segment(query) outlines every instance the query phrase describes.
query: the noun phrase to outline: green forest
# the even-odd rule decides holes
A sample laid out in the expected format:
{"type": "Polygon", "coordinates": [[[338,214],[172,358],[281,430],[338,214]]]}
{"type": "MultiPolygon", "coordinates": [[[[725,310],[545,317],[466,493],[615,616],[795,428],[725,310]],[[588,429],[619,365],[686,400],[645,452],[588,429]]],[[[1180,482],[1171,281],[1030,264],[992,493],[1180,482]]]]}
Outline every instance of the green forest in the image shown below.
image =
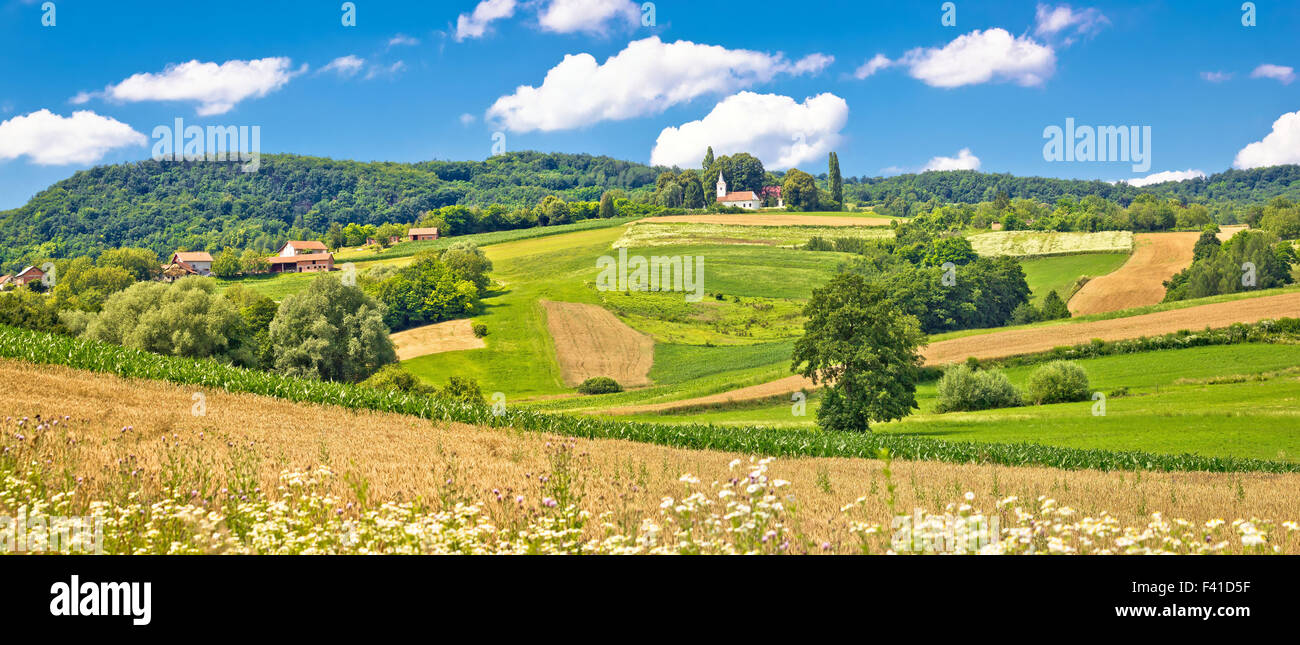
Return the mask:
{"type": "MultiPolygon", "coordinates": [[[[1145,194],[1184,204],[1202,204],[1210,218],[1221,223],[1249,220],[1268,201],[1281,195],[1300,200],[1300,165],[1229,171],[1201,179],[1139,188],[1128,185],[959,171],[926,172],[886,178],[839,178],[837,158],[816,176],[799,170],[770,172],[748,154],[706,159],[700,170],[666,169],[598,155],[527,152],[505,153],[483,161],[361,162],[281,154],[264,154],[258,173],[240,173],[237,163],[148,161],[101,166],[78,172],[42,191],[20,208],[0,212],[0,271],[13,271],[44,259],[92,256],[119,247],[145,247],[164,257],[178,249],[219,252],[225,248],[271,252],[287,239],[324,239],[350,224],[372,227],[411,224],[440,225],[451,235],[564,223],[586,218],[649,214],[691,205],[702,191],[705,203],[713,201],[712,176],[721,170],[735,189],[758,189],[769,182],[785,184],[788,205],[806,210],[851,205],[892,217],[913,216],[947,204],[994,204],[1000,213],[1013,210],[1021,220],[1035,220],[1030,204],[1060,211],[1061,204],[1079,204],[1090,220],[1069,225],[1077,230],[1130,225],[1110,216],[1145,194]]],[[[1155,230],[1168,227],[1133,222],[1136,229],[1155,230]]]]}

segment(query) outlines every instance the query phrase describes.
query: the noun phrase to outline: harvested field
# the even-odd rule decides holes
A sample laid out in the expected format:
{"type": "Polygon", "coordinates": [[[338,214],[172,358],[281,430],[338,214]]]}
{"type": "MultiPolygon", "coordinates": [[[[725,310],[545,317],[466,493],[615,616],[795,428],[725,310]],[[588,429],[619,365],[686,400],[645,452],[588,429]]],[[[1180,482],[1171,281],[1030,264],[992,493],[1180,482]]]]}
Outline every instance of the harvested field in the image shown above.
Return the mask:
{"type": "Polygon", "coordinates": [[[653,362],[654,341],[650,336],[636,331],[605,309],[595,305],[541,300],[540,303],[546,313],[548,327],[554,341],[557,356],[565,384],[572,387],[591,377],[602,376],[611,377],[623,386],[640,386],[649,384],[648,374],[653,362]]]}
{"type": "MultiPolygon", "coordinates": [[[[891,229],[876,225],[841,225],[819,226],[811,223],[787,224],[747,225],[735,222],[725,223],[653,222],[649,220],[644,220],[627,228],[622,236],[612,244],[613,248],[631,248],[682,245],[734,245],[795,246],[803,244],[813,237],[833,238],[846,237],[873,239],[883,239],[894,235],[891,229]]],[[[798,219],[814,219],[812,216],[798,219]]]]}
{"type": "MultiPolygon", "coordinates": [[[[1068,306],[1073,315],[1095,314],[1161,303],[1165,295],[1163,283],[1175,274],[1191,265],[1193,247],[1200,234],[1194,232],[1141,233],[1135,236],[1134,253],[1118,271],[1090,280],[1070,299],[1068,306]]],[[[1218,237],[1226,240],[1244,227],[1222,227],[1218,237]]]]}
{"type": "MultiPolygon", "coordinates": [[[[194,388],[0,359],[0,382],[27,384],[0,400],[0,417],[64,418],[57,431],[75,435],[76,444],[50,443],[52,454],[72,475],[86,478],[76,494],[101,500],[122,485],[121,459],[128,461],[146,493],[158,491],[160,482],[182,476],[185,486],[214,491],[236,478],[254,477],[266,491],[275,490],[280,470],[328,465],[341,475],[330,482],[331,492],[349,501],[356,497],[346,478],[367,483],[369,501],[419,500],[436,505],[449,498],[476,500],[499,527],[536,508],[546,489],[540,477],[554,469],[554,445],[572,445],[581,506],[597,517],[608,510],[611,522],[635,526],[643,518],[657,518],[663,496],[683,496],[682,473],[697,475],[706,491],[710,482],[734,476],[727,463],[736,458],[747,462],[750,455],[690,450],[615,440],[585,440],[455,424],[437,424],[407,416],[354,411],[332,406],[296,404],[272,398],[205,390],[205,416],[194,416],[194,388]]],[[[1282,521],[1300,518],[1299,475],[1069,471],[1041,468],[898,461],[893,464],[892,482],[897,486],[897,508],[941,511],[943,505],[972,490],[977,506],[991,510],[995,500],[1015,494],[1032,507],[1038,495],[1048,495],[1062,505],[1092,516],[1107,511],[1128,525],[1144,526],[1154,511],[1193,521],[1256,516],[1282,521]]],[[[806,458],[774,461],[770,475],[792,482],[787,491],[799,500],[792,528],[817,544],[828,542],[830,552],[851,553],[858,544],[848,530],[849,518],[889,525],[892,514],[886,503],[884,463],[876,460],[806,458]],[[863,509],[848,517],[840,508],[864,495],[863,509]]],[[[1279,528],[1269,539],[1295,549],[1294,535],[1279,528]]],[[[601,522],[591,521],[589,531],[601,532],[601,522]]]]}
{"type": "Polygon", "coordinates": [[[891,220],[887,218],[871,217],[805,215],[787,214],[702,214],[698,215],[680,215],[649,217],[639,221],[649,223],[679,223],[720,224],[750,226],[888,226],[891,220]]]}
{"type": "MultiPolygon", "coordinates": [[[[1251,323],[1265,319],[1296,315],[1300,310],[1300,293],[1287,293],[1278,295],[1225,302],[1115,319],[1008,330],[969,336],[931,343],[922,352],[928,365],[939,365],[962,361],[972,356],[982,359],[999,358],[1050,350],[1055,347],[1086,343],[1095,338],[1111,341],[1166,334],[1184,329],[1195,330],[1211,327],[1224,327],[1236,322],[1251,323]]],[[[794,375],[774,381],[722,393],[685,400],[601,410],[601,414],[640,414],[767,398],[815,387],[808,379],[794,375]]]]}
{"type": "Polygon", "coordinates": [[[435,353],[484,348],[486,345],[483,339],[474,336],[472,329],[472,321],[468,319],[458,319],[410,329],[390,335],[396,348],[398,359],[404,360],[435,353]]]}
{"type": "Polygon", "coordinates": [[[1134,246],[1134,236],[1130,231],[1074,232],[1007,231],[977,234],[968,238],[974,250],[981,256],[1002,256],[1025,257],[1088,253],[1130,252],[1134,246]]]}

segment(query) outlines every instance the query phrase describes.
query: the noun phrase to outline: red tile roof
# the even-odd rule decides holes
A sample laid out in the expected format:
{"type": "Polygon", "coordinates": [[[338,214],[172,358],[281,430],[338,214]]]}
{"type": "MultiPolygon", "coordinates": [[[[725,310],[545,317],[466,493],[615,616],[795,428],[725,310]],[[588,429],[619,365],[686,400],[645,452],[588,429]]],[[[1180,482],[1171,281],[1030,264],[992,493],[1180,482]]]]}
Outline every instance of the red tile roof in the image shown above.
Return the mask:
{"type": "Polygon", "coordinates": [[[722,197],[718,198],[717,202],[745,201],[754,200],[759,200],[759,197],[752,191],[741,191],[737,192],[730,192],[722,197]]]}
{"type": "Polygon", "coordinates": [[[187,263],[194,262],[213,262],[212,256],[206,252],[189,252],[179,251],[174,254],[173,258],[187,263]]]}
{"type": "Polygon", "coordinates": [[[408,232],[408,236],[425,235],[438,235],[438,228],[411,228],[408,232]]]}
{"type": "MultiPolygon", "coordinates": [[[[290,241],[285,244],[290,244],[297,250],[317,250],[324,251],[328,249],[323,242],[317,241],[290,241]]],[[[282,250],[285,247],[281,247],[282,250]]]]}

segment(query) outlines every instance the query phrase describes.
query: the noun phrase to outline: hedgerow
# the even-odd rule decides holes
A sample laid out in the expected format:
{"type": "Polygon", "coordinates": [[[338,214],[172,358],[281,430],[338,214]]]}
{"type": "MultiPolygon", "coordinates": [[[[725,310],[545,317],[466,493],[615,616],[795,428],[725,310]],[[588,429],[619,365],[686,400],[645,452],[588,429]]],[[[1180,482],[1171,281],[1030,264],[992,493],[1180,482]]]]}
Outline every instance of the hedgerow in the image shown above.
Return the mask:
{"type": "Polygon", "coordinates": [[[491,407],[335,382],[310,380],[226,365],[210,359],[191,359],[159,355],[109,344],[0,325],[0,357],[144,379],[276,397],[292,401],[405,414],[432,420],[560,434],[574,437],[622,439],[692,449],[713,450],[777,456],[877,458],[883,448],[895,459],[1014,465],[1033,465],[1070,469],[1237,472],[1300,472],[1300,464],[1256,459],[1070,448],[1024,443],[1008,444],[946,441],[899,435],[826,432],[813,429],[774,429],[754,426],[679,425],[616,421],[592,417],[544,413],[519,409],[496,411],[491,407]]]}

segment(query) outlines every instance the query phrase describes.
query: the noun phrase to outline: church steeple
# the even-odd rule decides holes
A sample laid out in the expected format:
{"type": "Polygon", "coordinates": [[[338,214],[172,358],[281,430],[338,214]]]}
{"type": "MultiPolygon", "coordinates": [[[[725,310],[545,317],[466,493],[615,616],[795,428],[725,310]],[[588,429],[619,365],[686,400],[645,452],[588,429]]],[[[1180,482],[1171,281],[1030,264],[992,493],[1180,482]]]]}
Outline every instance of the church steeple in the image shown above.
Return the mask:
{"type": "Polygon", "coordinates": [[[718,180],[716,186],[716,196],[719,198],[724,197],[727,193],[727,186],[721,171],[719,171],[718,180]]]}

